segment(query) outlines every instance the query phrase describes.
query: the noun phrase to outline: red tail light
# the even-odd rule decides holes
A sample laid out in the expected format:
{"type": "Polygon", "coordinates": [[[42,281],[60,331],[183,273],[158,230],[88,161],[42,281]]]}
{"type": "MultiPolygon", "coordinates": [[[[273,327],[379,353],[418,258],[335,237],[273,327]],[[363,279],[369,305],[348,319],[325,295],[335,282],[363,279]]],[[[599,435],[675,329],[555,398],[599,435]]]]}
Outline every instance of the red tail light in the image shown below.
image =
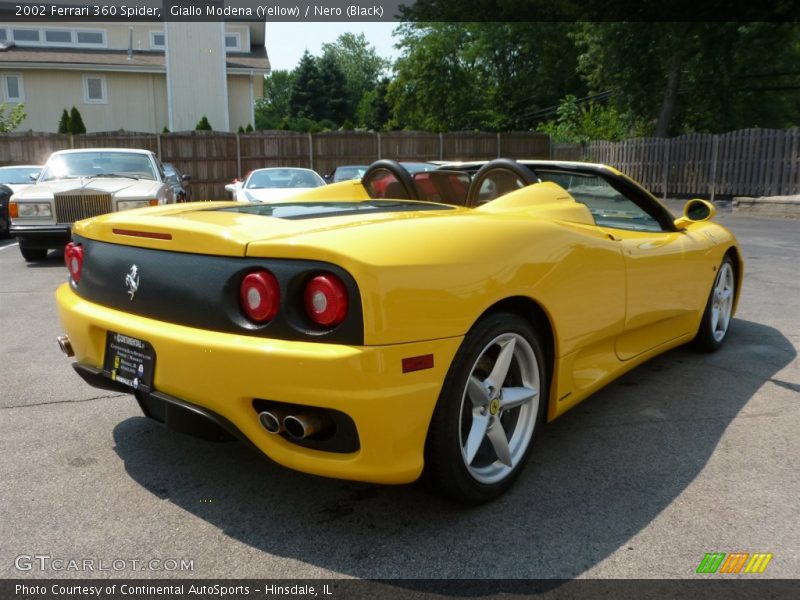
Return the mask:
{"type": "Polygon", "coordinates": [[[272,319],[277,313],[280,303],[280,288],[277,280],[273,274],[265,270],[249,273],[243,280],[240,289],[240,299],[243,310],[250,319],[257,323],[263,323],[272,319]]]}
{"type": "Polygon", "coordinates": [[[84,257],[83,247],[70,242],[65,247],[64,255],[65,263],[74,282],[77,283],[80,281],[84,257]]]}
{"type": "Polygon", "coordinates": [[[304,295],[306,312],[315,323],[327,327],[333,327],[341,323],[347,314],[348,304],[347,290],[339,278],[332,274],[317,275],[307,284],[304,295]]]}

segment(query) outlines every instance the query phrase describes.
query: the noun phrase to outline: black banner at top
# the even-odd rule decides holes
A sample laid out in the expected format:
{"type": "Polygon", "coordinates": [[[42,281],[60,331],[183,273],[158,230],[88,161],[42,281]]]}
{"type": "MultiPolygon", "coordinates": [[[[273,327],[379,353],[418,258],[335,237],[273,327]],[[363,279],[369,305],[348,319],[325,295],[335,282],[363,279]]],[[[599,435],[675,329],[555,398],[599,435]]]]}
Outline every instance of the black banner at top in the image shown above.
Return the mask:
{"type": "Polygon", "coordinates": [[[800,19],[800,0],[782,0],[778,2],[756,2],[750,0],[434,0],[319,0],[310,2],[297,0],[47,0],[40,2],[25,0],[0,0],[0,21],[7,22],[67,21],[71,22],[142,21],[245,21],[278,22],[359,22],[382,21],[473,22],[551,21],[664,22],[747,22],[751,21],[796,22],[800,19]]]}

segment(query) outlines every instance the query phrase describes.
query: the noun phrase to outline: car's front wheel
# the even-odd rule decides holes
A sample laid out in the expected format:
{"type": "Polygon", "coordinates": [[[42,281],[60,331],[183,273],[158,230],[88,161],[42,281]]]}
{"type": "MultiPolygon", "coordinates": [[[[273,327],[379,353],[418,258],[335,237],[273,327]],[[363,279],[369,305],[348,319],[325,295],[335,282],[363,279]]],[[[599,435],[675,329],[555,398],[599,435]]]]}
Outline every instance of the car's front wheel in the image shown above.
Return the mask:
{"type": "Polygon", "coordinates": [[[535,433],[545,410],[547,385],[543,344],[539,335],[528,322],[514,314],[502,313],[488,316],[477,323],[467,335],[455,357],[444,383],[431,423],[426,446],[426,479],[446,495],[459,501],[476,504],[492,500],[507,490],[519,474],[530,453],[535,433]]]}
{"type": "Polygon", "coordinates": [[[48,249],[29,247],[23,240],[19,240],[19,245],[20,251],[25,261],[30,262],[40,261],[46,258],[48,253],[48,249]]]}
{"type": "Polygon", "coordinates": [[[720,348],[727,336],[733,312],[737,284],[736,273],[732,258],[727,254],[723,259],[716,276],[701,322],[700,328],[694,342],[695,347],[701,351],[711,352],[720,348]]]}

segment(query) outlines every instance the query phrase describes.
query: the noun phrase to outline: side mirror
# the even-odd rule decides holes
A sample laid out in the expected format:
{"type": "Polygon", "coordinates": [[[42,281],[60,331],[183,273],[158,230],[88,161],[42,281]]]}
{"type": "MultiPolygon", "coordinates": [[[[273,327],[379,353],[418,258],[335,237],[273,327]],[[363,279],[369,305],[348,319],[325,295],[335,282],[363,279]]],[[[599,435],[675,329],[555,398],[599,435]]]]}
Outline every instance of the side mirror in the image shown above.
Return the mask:
{"type": "Polygon", "coordinates": [[[684,205],[683,216],[673,221],[677,229],[684,229],[692,223],[708,221],[715,216],[716,210],[713,204],[705,200],[699,199],[691,199],[684,205]]]}
{"type": "Polygon", "coordinates": [[[225,185],[225,191],[235,194],[237,188],[236,184],[229,184],[225,185]]]}
{"type": "Polygon", "coordinates": [[[181,181],[185,183],[188,183],[190,180],[191,182],[191,175],[187,174],[183,174],[181,177],[181,181]]]}
{"type": "Polygon", "coordinates": [[[31,181],[37,181],[38,178],[40,174],[40,172],[33,172],[28,174],[31,181]]]}

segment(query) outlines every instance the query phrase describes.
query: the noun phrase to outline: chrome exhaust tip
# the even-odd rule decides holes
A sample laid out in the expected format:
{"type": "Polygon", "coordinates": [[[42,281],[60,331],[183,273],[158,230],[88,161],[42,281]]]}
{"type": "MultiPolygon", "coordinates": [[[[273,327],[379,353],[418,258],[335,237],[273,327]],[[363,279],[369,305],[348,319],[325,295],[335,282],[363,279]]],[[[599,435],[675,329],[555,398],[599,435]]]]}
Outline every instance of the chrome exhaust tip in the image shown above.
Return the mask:
{"type": "Polygon", "coordinates": [[[293,438],[298,439],[304,439],[316,433],[323,431],[332,425],[330,419],[324,413],[304,413],[296,415],[289,415],[284,418],[283,423],[283,427],[287,434],[293,438]]]}
{"type": "Polygon", "coordinates": [[[60,349],[67,357],[74,357],[74,351],[68,336],[64,335],[57,337],[57,341],[60,349]]]}
{"type": "Polygon", "coordinates": [[[258,414],[259,422],[266,431],[271,434],[278,434],[283,432],[284,428],[281,415],[274,412],[267,411],[263,411],[258,414]]]}

